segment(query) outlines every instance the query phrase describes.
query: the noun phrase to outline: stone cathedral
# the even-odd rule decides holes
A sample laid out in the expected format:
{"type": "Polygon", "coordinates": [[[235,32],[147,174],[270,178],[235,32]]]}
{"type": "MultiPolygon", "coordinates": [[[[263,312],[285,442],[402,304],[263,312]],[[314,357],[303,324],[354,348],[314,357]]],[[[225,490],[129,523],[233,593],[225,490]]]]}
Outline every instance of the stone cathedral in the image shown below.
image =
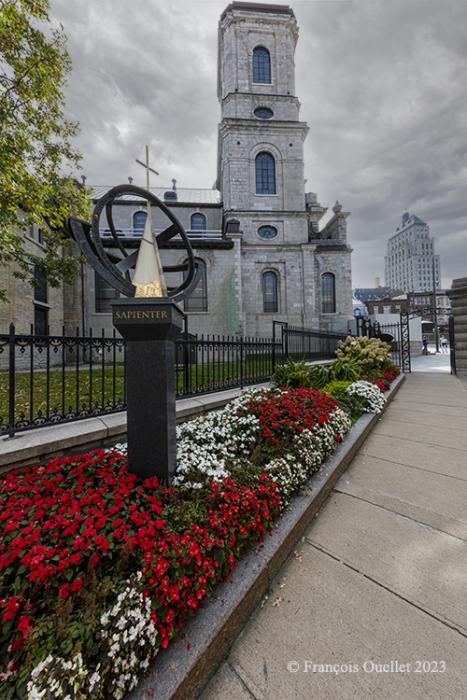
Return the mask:
{"type": "MultiPolygon", "coordinates": [[[[312,192],[305,192],[304,169],[304,144],[308,131],[307,123],[300,120],[300,103],[295,90],[294,54],[299,30],[293,10],[289,6],[233,1],[220,16],[218,38],[218,94],[221,110],[218,138],[218,161],[216,182],[213,190],[181,189],[174,180],[171,188],[151,188],[172,209],[190,236],[199,269],[199,282],[192,296],[185,303],[189,332],[200,334],[242,334],[250,336],[272,336],[272,321],[287,321],[290,325],[323,330],[346,330],[352,313],[351,270],[351,249],[347,243],[346,222],[348,215],[337,201],[326,224],[320,228],[320,221],[327,211],[312,192]]],[[[85,293],[85,328],[111,330],[110,303],[116,294],[88,268],[83,286],[85,293]]],[[[146,214],[141,202],[123,198],[114,212],[114,220],[125,248],[137,247],[144,226],[146,214]]],[[[169,249],[161,251],[164,265],[183,262],[183,249],[173,239],[169,249]]],[[[168,223],[154,218],[156,232],[164,229],[168,223]]],[[[109,233],[103,228],[102,235],[104,244],[109,233]]],[[[95,187],[94,198],[104,192],[95,187]]]]}

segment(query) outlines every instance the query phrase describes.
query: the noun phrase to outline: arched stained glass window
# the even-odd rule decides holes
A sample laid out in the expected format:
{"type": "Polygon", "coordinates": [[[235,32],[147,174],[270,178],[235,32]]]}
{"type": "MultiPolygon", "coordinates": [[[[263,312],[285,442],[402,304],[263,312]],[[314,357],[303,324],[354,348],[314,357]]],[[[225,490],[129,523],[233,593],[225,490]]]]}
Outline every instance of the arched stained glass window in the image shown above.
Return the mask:
{"type": "Polygon", "coordinates": [[[191,215],[191,219],[190,230],[206,230],[206,218],[204,214],[200,213],[195,213],[191,215]]]}
{"type": "Polygon", "coordinates": [[[267,271],[262,274],[263,312],[278,312],[278,276],[276,272],[272,271],[267,271]]]}
{"type": "Polygon", "coordinates": [[[269,51],[265,47],[259,46],[253,50],[253,83],[262,83],[271,84],[271,64],[269,51]]]}
{"type": "Polygon", "coordinates": [[[322,313],[335,313],[336,311],[335,274],[327,272],[321,276],[321,299],[322,313]]]}
{"type": "Polygon", "coordinates": [[[256,194],[276,194],[275,158],[268,152],[261,152],[256,156],[255,163],[256,189],[256,194]]]}
{"type": "Polygon", "coordinates": [[[136,211],[133,216],[133,230],[135,234],[143,235],[143,233],[147,217],[147,213],[144,211],[136,211]]]}
{"type": "MultiPolygon", "coordinates": [[[[184,310],[187,312],[208,312],[207,280],[207,271],[206,264],[202,259],[196,258],[195,260],[196,272],[198,279],[196,286],[189,297],[185,298],[184,303],[184,310]]],[[[184,277],[186,276],[187,272],[185,272],[184,277]]]]}

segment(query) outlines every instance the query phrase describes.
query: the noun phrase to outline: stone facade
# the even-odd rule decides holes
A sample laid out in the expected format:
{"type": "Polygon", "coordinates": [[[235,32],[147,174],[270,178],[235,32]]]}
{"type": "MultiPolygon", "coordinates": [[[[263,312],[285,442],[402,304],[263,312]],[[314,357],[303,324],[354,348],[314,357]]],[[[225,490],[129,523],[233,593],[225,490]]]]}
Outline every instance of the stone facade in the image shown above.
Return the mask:
{"type": "MultiPolygon", "coordinates": [[[[288,6],[233,2],[223,13],[219,21],[218,93],[221,109],[219,132],[217,180],[213,190],[187,190],[178,188],[153,188],[154,193],[168,205],[190,236],[196,257],[206,265],[204,310],[187,310],[188,330],[193,333],[271,337],[273,321],[285,321],[292,325],[317,329],[346,330],[352,317],[351,250],[347,243],[346,222],[348,215],[336,201],[329,222],[320,228],[320,222],[327,211],[312,192],[304,192],[304,144],[308,131],[307,123],[300,120],[300,103],[295,93],[295,50],[299,30],[293,12],[288,6]],[[274,159],[274,185],[268,193],[258,191],[257,155],[266,153],[274,159]],[[254,71],[255,51],[268,52],[269,74],[258,81],[254,71]],[[323,274],[334,285],[326,302],[323,297],[323,274]],[[275,288],[267,289],[267,279],[275,288]],[[264,230],[274,235],[264,236],[264,230]]],[[[112,333],[110,301],[115,294],[103,285],[89,267],[85,266],[82,280],[72,289],[60,292],[56,302],[57,314],[50,312],[51,328],[67,322],[65,306],[73,320],[83,310],[84,316],[80,324],[87,331],[112,333]]],[[[145,209],[143,202],[126,197],[113,207],[113,219],[124,247],[130,252],[138,246],[145,209]]],[[[161,251],[163,263],[173,265],[183,261],[184,255],[180,242],[173,240],[169,248],[161,251]]],[[[110,255],[114,244],[103,219],[101,225],[102,238],[110,255]]],[[[158,211],[153,218],[156,234],[168,226],[168,221],[158,211]]],[[[104,193],[103,188],[94,187],[95,201],[104,193]]],[[[19,316],[30,324],[31,314],[19,316]]]]}
{"type": "Polygon", "coordinates": [[[455,344],[455,353],[457,374],[467,379],[467,277],[453,280],[451,289],[447,292],[452,304],[452,313],[454,320],[455,344]]]}
{"type": "MultiPolygon", "coordinates": [[[[155,188],[154,192],[171,208],[190,235],[196,256],[206,264],[207,311],[188,312],[188,330],[198,334],[228,334],[241,333],[252,336],[271,336],[273,321],[286,321],[293,325],[325,329],[346,330],[352,311],[350,248],[346,238],[346,220],[349,214],[336,202],[330,221],[320,231],[319,224],[327,209],[319,204],[315,193],[304,193],[304,142],[308,132],[308,125],[300,119],[300,103],[295,94],[294,52],[299,33],[293,10],[285,6],[233,2],[222,14],[219,25],[218,94],[221,107],[221,121],[219,127],[218,169],[215,189],[211,191],[155,188]],[[256,183],[256,156],[265,151],[273,156],[275,168],[275,192],[258,194],[256,183]],[[258,46],[268,49],[270,60],[270,82],[254,82],[253,53],[258,46]],[[335,308],[324,313],[321,291],[321,280],[324,273],[333,273],[335,281],[335,308]],[[275,273],[277,300],[274,309],[265,311],[263,274],[268,272],[275,273]],[[205,214],[205,233],[192,230],[192,214],[205,214]],[[260,227],[272,227],[276,233],[270,240],[259,235],[260,227]],[[258,117],[258,107],[269,110],[267,119],[258,117]]],[[[128,200],[116,209],[115,222],[127,246],[135,245],[133,216],[142,206],[128,200]]],[[[110,315],[95,312],[94,282],[91,274],[86,285],[89,326],[111,328],[110,315]]],[[[180,263],[184,252],[170,249],[162,252],[164,264],[180,263]]],[[[156,218],[155,229],[160,232],[168,223],[156,218]]]]}
{"type": "MultiPolygon", "coordinates": [[[[10,322],[15,325],[16,333],[29,333],[35,324],[43,322],[48,326],[50,334],[61,334],[64,326],[66,331],[75,333],[77,326],[82,330],[81,321],[82,316],[81,301],[81,279],[79,278],[71,285],[61,285],[57,288],[52,288],[50,284],[46,284],[45,295],[41,294],[25,280],[19,279],[14,275],[17,270],[16,264],[0,265],[0,288],[5,289],[9,302],[0,304],[0,333],[7,333],[10,322]],[[36,309],[40,310],[43,314],[36,313],[36,309]]],[[[41,233],[39,228],[35,226],[24,235],[24,248],[25,252],[38,257],[45,257],[45,249],[41,242],[41,233]]],[[[74,250],[75,256],[78,251],[74,250]]]]}

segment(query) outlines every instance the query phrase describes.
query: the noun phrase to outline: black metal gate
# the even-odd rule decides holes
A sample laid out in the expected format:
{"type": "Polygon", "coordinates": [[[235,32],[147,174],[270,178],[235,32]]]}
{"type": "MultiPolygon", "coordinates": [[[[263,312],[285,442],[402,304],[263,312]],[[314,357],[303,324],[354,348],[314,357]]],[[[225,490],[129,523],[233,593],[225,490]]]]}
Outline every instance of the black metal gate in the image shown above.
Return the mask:
{"type": "Polygon", "coordinates": [[[450,362],[451,374],[457,375],[456,364],[456,358],[455,335],[455,326],[454,317],[450,315],[449,320],[449,334],[450,356],[450,362]]]}
{"type": "Polygon", "coordinates": [[[366,318],[357,317],[357,335],[372,338],[379,338],[389,344],[391,348],[391,357],[393,362],[405,373],[411,373],[411,367],[410,339],[409,326],[409,313],[401,313],[399,321],[388,323],[382,323],[366,318]]]}

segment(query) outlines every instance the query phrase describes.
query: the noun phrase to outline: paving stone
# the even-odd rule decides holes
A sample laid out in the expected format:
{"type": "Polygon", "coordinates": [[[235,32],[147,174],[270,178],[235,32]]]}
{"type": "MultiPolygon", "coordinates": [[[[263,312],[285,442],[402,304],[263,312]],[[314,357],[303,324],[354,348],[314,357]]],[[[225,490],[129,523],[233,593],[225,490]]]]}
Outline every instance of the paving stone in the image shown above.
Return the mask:
{"type": "Polygon", "coordinates": [[[221,697],[231,698],[237,700],[252,700],[251,693],[247,690],[238,676],[226,662],[220,668],[218,672],[206,688],[203,694],[204,700],[216,700],[221,697]]]}
{"type": "Polygon", "coordinates": [[[387,416],[384,421],[378,422],[374,430],[374,435],[383,435],[391,437],[396,437],[411,442],[419,442],[431,445],[436,445],[456,449],[467,453],[467,430],[463,432],[445,428],[437,430],[430,426],[413,423],[409,423],[402,419],[398,419],[387,416]]]}
{"type": "Polygon", "coordinates": [[[441,430],[445,429],[466,432],[467,426],[465,416],[456,408],[457,413],[449,415],[445,415],[441,406],[438,413],[429,413],[421,411],[402,408],[398,406],[391,407],[388,410],[387,417],[393,419],[411,424],[414,423],[420,425],[441,430]]]}
{"type": "MultiPolygon", "coordinates": [[[[421,470],[398,464],[364,454],[359,454],[348,471],[344,473],[336,486],[337,491],[375,503],[395,512],[405,515],[447,533],[467,540],[467,477],[465,481],[443,475],[427,474],[421,470]]],[[[467,476],[467,466],[465,470],[467,476]]]]}
{"type": "MultiPolygon", "coordinates": [[[[467,640],[378,585],[311,546],[305,544],[300,547],[301,559],[292,558],[276,581],[266,605],[258,610],[234,646],[228,661],[250,692],[250,697],[267,700],[303,699],[338,700],[375,698],[432,699],[465,697],[465,656],[467,652],[467,640]],[[364,672],[364,662],[388,662],[392,659],[411,664],[411,673],[386,673],[364,672]],[[319,664],[358,665],[358,671],[341,673],[304,671],[306,662],[319,664]],[[445,673],[414,673],[416,659],[445,660],[447,668],[445,673]],[[295,672],[286,669],[289,662],[297,662],[299,670],[295,672]],[[274,606],[279,596],[283,601],[274,606]]],[[[218,676],[211,682],[217,694],[202,694],[202,700],[229,700],[234,697],[231,685],[218,676]]]]}
{"type": "Polygon", "coordinates": [[[372,433],[362,447],[361,453],[376,457],[383,457],[387,460],[421,469],[428,472],[443,474],[466,480],[467,476],[467,461],[464,453],[458,450],[430,444],[416,443],[416,449],[409,449],[415,445],[410,446],[406,440],[401,440],[396,436],[388,436],[372,433]]]}
{"type": "Polygon", "coordinates": [[[461,540],[397,514],[344,494],[334,493],[320,516],[307,535],[310,541],[405,598],[467,635],[467,607],[465,603],[465,592],[467,588],[467,544],[461,540]]]}

